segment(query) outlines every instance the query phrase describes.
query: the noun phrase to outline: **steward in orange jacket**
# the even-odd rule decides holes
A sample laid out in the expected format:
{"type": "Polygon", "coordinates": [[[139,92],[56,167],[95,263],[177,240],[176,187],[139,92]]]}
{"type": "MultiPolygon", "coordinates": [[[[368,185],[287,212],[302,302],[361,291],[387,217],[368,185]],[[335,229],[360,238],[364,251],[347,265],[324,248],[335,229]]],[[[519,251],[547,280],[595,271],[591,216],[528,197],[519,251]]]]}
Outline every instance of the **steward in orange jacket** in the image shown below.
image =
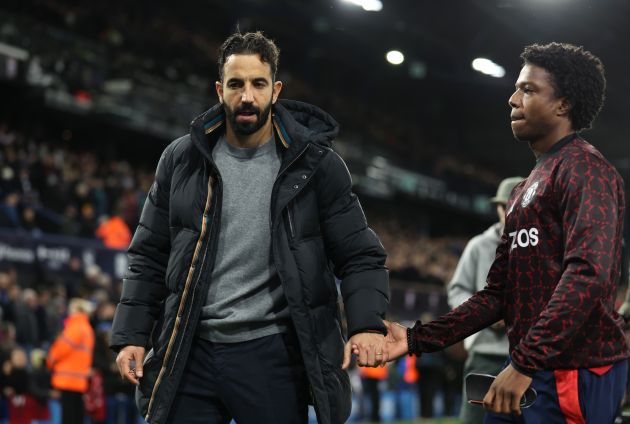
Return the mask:
{"type": "Polygon", "coordinates": [[[65,322],[64,330],[57,338],[48,352],[47,365],[52,372],[52,387],[59,390],[83,393],[88,389],[88,380],[92,366],[94,343],[94,332],[89,322],[88,312],[90,312],[89,302],[82,299],[71,299],[69,306],[69,315],[65,322]]]}
{"type": "Polygon", "coordinates": [[[95,233],[97,237],[101,239],[104,245],[109,248],[116,249],[124,249],[128,248],[132,238],[132,235],[128,226],[122,218],[118,216],[112,216],[101,223],[98,227],[95,233]]]}

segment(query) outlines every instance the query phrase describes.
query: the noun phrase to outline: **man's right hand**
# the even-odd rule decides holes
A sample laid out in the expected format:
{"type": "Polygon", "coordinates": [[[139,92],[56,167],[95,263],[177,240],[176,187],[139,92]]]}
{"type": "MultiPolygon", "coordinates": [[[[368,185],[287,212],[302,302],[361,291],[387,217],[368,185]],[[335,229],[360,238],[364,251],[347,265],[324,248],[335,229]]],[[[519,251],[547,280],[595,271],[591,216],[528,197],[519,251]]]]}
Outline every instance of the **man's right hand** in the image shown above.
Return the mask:
{"type": "Polygon", "coordinates": [[[386,320],[382,320],[388,332],[386,337],[386,341],[389,353],[388,361],[392,361],[408,353],[407,330],[408,328],[396,322],[391,322],[386,320]]]}
{"type": "Polygon", "coordinates": [[[125,346],[118,354],[116,361],[121,377],[129,381],[135,385],[139,385],[139,380],[143,375],[143,370],[142,366],[145,354],[145,348],[138,346],[125,346]]]}

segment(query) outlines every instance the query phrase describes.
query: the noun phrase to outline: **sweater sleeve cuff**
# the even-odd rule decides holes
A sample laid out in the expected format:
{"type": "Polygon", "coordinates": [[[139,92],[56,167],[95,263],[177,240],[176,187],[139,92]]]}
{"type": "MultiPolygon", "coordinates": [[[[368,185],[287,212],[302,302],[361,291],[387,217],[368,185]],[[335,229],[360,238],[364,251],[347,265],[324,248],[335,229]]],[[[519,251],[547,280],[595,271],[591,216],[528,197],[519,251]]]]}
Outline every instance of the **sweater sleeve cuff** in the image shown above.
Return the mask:
{"type": "Polygon", "coordinates": [[[418,342],[417,333],[417,328],[422,325],[421,321],[416,321],[415,325],[411,327],[407,328],[407,339],[408,355],[410,356],[415,355],[419,355],[423,352],[419,348],[420,346],[418,342]]]}
{"type": "Polygon", "coordinates": [[[512,356],[510,363],[514,369],[520,373],[529,377],[533,377],[535,373],[535,371],[530,369],[528,369],[520,365],[515,362],[513,357],[512,356]]]}

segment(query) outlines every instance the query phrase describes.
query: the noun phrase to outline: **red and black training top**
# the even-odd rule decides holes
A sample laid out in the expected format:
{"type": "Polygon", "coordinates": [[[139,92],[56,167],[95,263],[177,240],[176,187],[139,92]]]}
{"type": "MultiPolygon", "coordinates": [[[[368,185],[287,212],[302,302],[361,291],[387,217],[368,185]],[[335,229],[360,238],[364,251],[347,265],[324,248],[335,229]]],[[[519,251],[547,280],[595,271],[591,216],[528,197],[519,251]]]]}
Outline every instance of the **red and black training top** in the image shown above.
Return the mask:
{"type": "Polygon", "coordinates": [[[600,152],[574,133],[556,143],[548,152],[541,156],[527,179],[514,188],[507,205],[506,226],[484,288],[459,307],[435,321],[413,328],[419,353],[440,350],[504,318],[509,339],[512,363],[521,373],[532,374],[539,370],[590,368],[610,364],[630,356],[624,335],[623,321],[614,308],[615,296],[621,269],[621,242],[624,212],[624,195],[622,178],[600,152]]]}

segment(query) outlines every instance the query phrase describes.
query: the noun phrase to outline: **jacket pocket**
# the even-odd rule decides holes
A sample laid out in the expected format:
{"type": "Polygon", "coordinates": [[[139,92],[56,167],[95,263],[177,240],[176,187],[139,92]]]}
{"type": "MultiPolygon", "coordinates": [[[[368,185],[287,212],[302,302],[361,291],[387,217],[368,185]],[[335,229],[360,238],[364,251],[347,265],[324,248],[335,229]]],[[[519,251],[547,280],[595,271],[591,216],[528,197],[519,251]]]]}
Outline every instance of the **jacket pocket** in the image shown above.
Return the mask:
{"type": "Polygon", "coordinates": [[[351,388],[348,373],[339,366],[334,366],[322,357],[321,360],[324,388],[326,392],[330,410],[330,422],[334,424],[340,423],[345,423],[350,415],[352,403],[351,394],[351,388]]]}
{"type": "Polygon", "coordinates": [[[329,304],[337,299],[337,292],[333,276],[328,265],[328,259],[325,251],[323,238],[319,237],[315,237],[299,241],[293,244],[292,249],[303,289],[305,300],[311,308],[323,306],[329,304]]]}
{"type": "Polygon", "coordinates": [[[329,305],[313,309],[311,316],[322,372],[323,382],[329,405],[332,423],[345,423],[349,416],[351,411],[351,388],[348,373],[341,368],[344,343],[339,323],[335,317],[337,312],[329,305]]]}
{"type": "Polygon", "coordinates": [[[161,365],[161,359],[155,354],[155,350],[151,349],[143,361],[143,376],[140,380],[140,384],[136,387],[135,394],[135,400],[138,410],[144,418],[148,411],[148,407],[154,385],[159,373],[161,365]]]}

